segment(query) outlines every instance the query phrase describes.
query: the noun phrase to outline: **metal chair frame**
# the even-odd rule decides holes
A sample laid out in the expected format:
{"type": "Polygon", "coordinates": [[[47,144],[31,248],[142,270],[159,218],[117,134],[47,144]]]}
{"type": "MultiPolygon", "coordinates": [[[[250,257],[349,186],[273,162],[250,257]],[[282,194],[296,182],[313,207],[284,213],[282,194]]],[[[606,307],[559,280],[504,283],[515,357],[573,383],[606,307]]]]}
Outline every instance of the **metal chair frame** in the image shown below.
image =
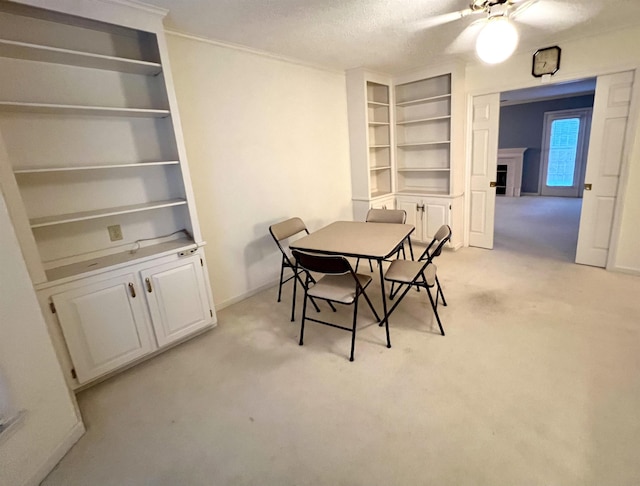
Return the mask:
{"type": "MultiPolygon", "coordinates": [[[[406,211],[402,210],[395,210],[371,208],[368,212],[366,217],[365,222],[391,223],[398,224],[404,224],[406,221],[406,211]],[[401,214],[403,218],[396,218],[401,214]]],[[[406,255],[405,251],[404,242],[402,242],[395,255],[398,259],[401,252],[403,258],[406,259],[406,255]]],[[[410,236],[408,236],[406,240],[408,241],[411,258],[412,260],[414,257],[410,236]]],[[[360,259],[359,257],[356,261],[355,271],[357,272],[360,259]]],[[[371,259],[368,259],[371,273],[373,269],[371,259]]]]}
{"type": "Polygon", "coordinates": [[[443,295],[441,293],[441,288],[439,283],[437,280],[437,275],[435,265],[429,260],[423,260],[423,264],[420,269],[410,282],[405,282],[397,280],[387,279],[385,276],[385,280],[400,284],[398,291],[404,284],[406,287],[394,304],[388,312],[387,316],[390,316],[413,286],[424,287],[426,291],[437,322],[442,336],[446,336],[437,310],[438,304],[438,293],[439,291],[443,301],[443,305],[447,305],[443,295]],[[425,273],[431,265],[436,280],[430,285],[425,273]],[[433,286],[437,286],[436,295],[435,301],[430,290],[433,286]]]}
{"type": "MultiPolygon", "coordinates": [[[[363,286],[357,275],[346,258],[342,256],[333,256],[312,254],[294,250],[292,252],[296,261],[296,265],[306,271],[305,291],[299,345],[303,345],[305,323],[307,320],[347,331],[352,333],[350,361],[354,361],[356,330],[359,296],[364,296],[377,321],[381,320],[364,289],[372,282],[371,277],[365,276],[368,280],[363,286]],[[352,328],[347,327],[331,322],[307,317],[307,301],[311,299],[308,289],[313,288],[310,271],[325,275],[350,275],[353,280],[355,295],[353,300],[349,303],[322,297],[316,295],[315,299],[326,300],[330,305],[334,303],[354,306],[352,328]]],[[[322,282],[321,277],[316,284],[322,282]]]]}
{"type": "MultiPolygon", "coordinates": [[[[279,284],[277,302],[281,302],[282,285],[295,278],[305,288],[305,283],[300,277],[300,273],[304,272],[304,270],[297,271],[295,262],[292,262],[280,242],[303,232],[309,235],[309,232],[301,218],[295,217],[278,223],[274,224],[269,227],[269,231],[280,251],[282,255],[279,284]],[[284,279],[284,273],[286,268],[290,269],[294,274],[284,279]]],[[[296,289],[294,284],[293,292],[291,321],[295,321],[295,305],[296,289]]],[[[319,308],[312,298],[312,302],[317,312],[321,312],[319,308]]]]}
{"type": "MultiPolygon", "coordinates": [[[[433,260],[440,255],[445,244],[451,239],[452,233],[450,226],[446,225],[442,225],[435,234],[432,240],[418,259],[418,261],[425,261],[428,263],[433,263],[433,260]]],[[[447,304],[438,278],[436,273],[437,292],[436,290],[436,306],[439,296],[442,300],[445,307],[447,304]]],[[[394,290],[395,283],[392,282],[392,286],[389,297],[393,299],[401,289],[401,285],[396,289],[394,290]]],[[[420,285],[416,285],[416,286],[419,291],[420,285]]]]}

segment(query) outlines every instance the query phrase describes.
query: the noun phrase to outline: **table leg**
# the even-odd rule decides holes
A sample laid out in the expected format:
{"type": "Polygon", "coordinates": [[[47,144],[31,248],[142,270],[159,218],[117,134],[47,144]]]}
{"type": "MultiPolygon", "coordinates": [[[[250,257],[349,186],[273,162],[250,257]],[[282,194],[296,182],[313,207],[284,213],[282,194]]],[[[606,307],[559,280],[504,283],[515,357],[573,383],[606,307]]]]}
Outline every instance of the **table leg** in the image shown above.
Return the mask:
{"type": "Polygon", "coordinates": [[[378,260],[378,264],[380,276],[380,280],[382,296],[383,308],[383,322],[380,323],[380,327],[384,323],[386,332],[387,344],[387,348],[391,348],[389,329],[388,321],[387,308],[386,295],[384,281],[384,277],[382,259],[378,260]]]}

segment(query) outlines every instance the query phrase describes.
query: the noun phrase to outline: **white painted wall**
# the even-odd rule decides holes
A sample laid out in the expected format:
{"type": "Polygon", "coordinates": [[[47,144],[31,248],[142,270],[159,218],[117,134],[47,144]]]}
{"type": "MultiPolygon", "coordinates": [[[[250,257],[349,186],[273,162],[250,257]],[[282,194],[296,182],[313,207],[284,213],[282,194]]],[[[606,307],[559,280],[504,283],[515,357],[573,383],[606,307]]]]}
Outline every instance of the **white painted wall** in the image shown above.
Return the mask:
{"type": "MultiPolygon", "coordinates": [[[[614,32],[577,41],[557,43],[562,48],[561,69],[552,79],[553,83],[640,68],[640,51],[628,47],[636,45],[640,36],[640,27],[614,32]]],[[[640,123],[638,123],[638,107],[640,103],[640,72],[636,72],[634,99],[636,110],[631,113],[629,122],[634,129],[635,138],[629,142],[628,176],[621,182],[622,208],[620,229],[613,241],[617,241],[617,247],[612,248],[615,256],[614,269],[640,273],[640,227],[637,223],[640,219],[640,193],[637,189],[640,185],[640,142],[640,123]]],[[[541,80],[531,76],[531,56],[535,50],[516,55],[501,65],[490,67],[479,63],[467,66],[466,77],[467,91],[470,95],[510,90],[541,85],[541,80]]],[[[543,47],[554,45],[555,41],[551,39],[543,47]]]]}
{"type": "Polygon", "coordinates": [[[278,280],[280,257],[268,231],[269,225],[293,216],[300,216],[312,231],[336,220],[352,218],[345,74],[326,71],[170,33],[167,40],[202,234],[207,243],[206,252],[216,307],[225,306],[278,280]]]}
{"type": "Polygon", "coordinates": [[[0,306],[0,369],[3,375],[3,388],[0,392],[10,396],[12,409],[25,411],[24,422],[6,437],[0,436],[0,485],[38,484],[82,434],[84,429],[75,408],[74,402],[67,388],[50,340],[44,319],[41,313],[7,210],[4,198],[0,195],[0,306]]]}

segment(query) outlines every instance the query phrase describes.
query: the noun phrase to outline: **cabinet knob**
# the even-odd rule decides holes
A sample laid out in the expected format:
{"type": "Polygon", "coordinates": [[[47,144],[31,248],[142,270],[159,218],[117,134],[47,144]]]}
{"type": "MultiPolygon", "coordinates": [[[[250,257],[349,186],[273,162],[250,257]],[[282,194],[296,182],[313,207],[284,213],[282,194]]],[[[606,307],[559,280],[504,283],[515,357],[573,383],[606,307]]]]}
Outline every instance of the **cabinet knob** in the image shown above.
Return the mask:
{"type": "Polygon", "coordinates": [[[132,298],[135,298],[136,296],[135,288],[133,283],[129,282],[131,283],[128,283],[129,290],[132,298]]]}
{"type": "Polygon", "coordinates": [[[147,277],[146,279],[145,277],[145,282],[147,290],[150,294],[153,291],[150,279],[147,277]]]}

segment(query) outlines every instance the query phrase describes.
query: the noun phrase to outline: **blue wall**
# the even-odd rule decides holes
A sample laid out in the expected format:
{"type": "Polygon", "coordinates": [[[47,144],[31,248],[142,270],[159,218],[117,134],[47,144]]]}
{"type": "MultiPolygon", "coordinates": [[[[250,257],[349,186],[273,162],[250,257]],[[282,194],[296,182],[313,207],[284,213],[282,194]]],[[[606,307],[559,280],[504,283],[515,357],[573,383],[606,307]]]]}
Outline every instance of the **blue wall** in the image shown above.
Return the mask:
{"type": "Polygon", "coordinates": [[[499,148],[528,148],[524,158],[523,166],[522,193],[539,193],[539,175],[541,163],[541,150],[543,135],[544,112],[570,109],[592,107],[594,98],[593,94],[574,97],[520,104],[501,107],[500,114],[499,141],[499,148]]]}

